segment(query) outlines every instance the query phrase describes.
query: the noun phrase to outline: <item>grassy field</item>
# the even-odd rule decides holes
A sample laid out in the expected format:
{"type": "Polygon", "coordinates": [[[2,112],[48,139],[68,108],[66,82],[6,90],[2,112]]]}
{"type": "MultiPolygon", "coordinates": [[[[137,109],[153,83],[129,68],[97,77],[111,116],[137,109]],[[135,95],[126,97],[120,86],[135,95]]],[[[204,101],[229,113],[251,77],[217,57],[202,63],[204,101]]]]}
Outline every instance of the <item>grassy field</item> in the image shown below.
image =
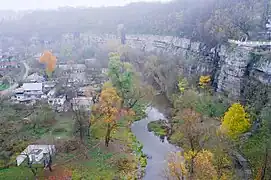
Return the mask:
{"type": "Polygon", "coordinates": [[[50,129],[50,131],[42,136],[41,139],[45,140],[49,138],[60,139],[68,139],[72,138],[73,132],[73,126],[75,121],[72,116],[72,113],[70,112],[66,112],[64,113],[60,113],[56,114],[55,120],[56,118],[56,122],[50,129]]]}
{"type": "MultiPolygon", "coordinates": [[[[142,146],[133,135],[130,130],[130,123],[127,121],[120,121],[117,129],[112,134],[112,140],[107,148],[104,144],[104,137],[105,129],[103,125],[91,126],[91,137],[85,137],[82,143],[79,138],[73,133],[75,121],[71,112],[67,112],[63,113],[58,113],[54,116],[54,120],[39,124],[43,121],[38,120],[38,125],[33,129],[33,115],[28,115],[25,121],[19,120],[20,117],[13,118],[15,123],[20,123],[22,127],[19,133],[26,134],[32,138],[27,140],[17,153],[21,152],[28,144],[39,143],[48,143],[46,144],[54,143],[59,148],[56,156],[53,161],[53,172],[41,169],[39,175],[39,179],[48,179],[51,177],[56,177],[59,179],[69,172],[70,172],[73,179],[100,180],[98,179],[109,180],[116,178],[119,179],[134,179],[138,174],[137,170],[139,165],[144,168],[146,165],[146,158],[142,152],[142,146]]],[[[9,180],[18,179],[32,179],[34,178],[30,168],[26,167],[17,167],[12,165],[8,168],[0,170],[0,179],[5,179],[9,180]]],[[[41,112],[45,111],[44,107],[41,112]]],[[[11,112],[7,114],[15,114],[11,112]]],[[[142,116],[142,113],[137,117],[142,116]]]]}

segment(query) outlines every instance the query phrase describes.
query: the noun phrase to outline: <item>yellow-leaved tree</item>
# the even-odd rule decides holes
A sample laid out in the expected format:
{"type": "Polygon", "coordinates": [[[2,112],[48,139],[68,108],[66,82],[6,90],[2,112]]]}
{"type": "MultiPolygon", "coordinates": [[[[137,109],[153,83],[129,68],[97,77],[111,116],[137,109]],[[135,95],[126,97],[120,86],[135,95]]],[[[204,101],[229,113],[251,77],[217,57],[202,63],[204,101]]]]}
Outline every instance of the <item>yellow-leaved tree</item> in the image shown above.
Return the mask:
{"type": "Polygon", "coordinates": [[[194,174],[195,179],[202,180],[207,179],[214,180],[218,179],[218,177],[217,172],[213,163],[213,155],[210,151],[206,150],[201,150],[197,155],[194,160],[195,165],[194,174]]]}
{"type": "Polygon", "coordinates": [[[126,108],[122,108],[122,100],[120,96],[118,94],[116,88],[112,87],[108,84],[108,87],[104,87],[101,93],[99,98],[99,102],[93,106],[93,115],[91,119],[91,123],[94,125],[96,124],[100,124],[104,125],[105,129],[105,134],[104,136],[105,140],[105,144],[108,148],[109,143],[111,139],[111,135],[113,131],[116,131],[119,125],[118,121],[122,119],[122,118],[126,118],[132,116],[134,116],[134,112],[130,109],[126,108]]]}
{"type": "Polygon", "coordinates": [[[188,83],[186,79],[187,78],[180,78],[178,82],[178,88],[181,93],[185,93],[183,92],[187,89],[188,83]]]}
{"type": "Polygon", "coordinates": [[[205,88],[210,84],[211,78],[208,74],[207,76],[201,76],[199,80],[199,85],[201,88],[205,88]]]}
{"type": "MultiPolygon", "coordinates": [[[[119,116],[121,112],[121,108],[120,110],[121,104],[121,99],[118,95],[116,89],[111,87],[112,88],[106,88],[102,90],[98,104],[97,103],[94,107],[94,112],[98,114],[101,118],[102,120],[105,124],[106,129],[105,138],[105,145],[108,146],[111,138],[111,133],[116,127],[117,129],[117,121],[118,121],[120,117],[119,116]]],[[[101,119],[97,117],[96,121],[98,121],[101,119]]],[[[97,122],[92,122],[95,123],[97,122]]]]}
{"type": "Polygon", "coordinates": [[[221,130],[226,134],[233,139],[235,139],[241,134],[247,131],[251,126],[249,116],[245,111],[244,107],[239,103],[234,103],[228,110],[225,114],[222,120],[221,130]]]}
{"type": "Polygon", "coordinates": [[[182,152],[173,152],[168,155],[167,163],[167,167],[164,174],[166,179],[175,179],[182,180],[188,175],[188,171],[185,164],[184,157],[182,156],[182,152]]]}

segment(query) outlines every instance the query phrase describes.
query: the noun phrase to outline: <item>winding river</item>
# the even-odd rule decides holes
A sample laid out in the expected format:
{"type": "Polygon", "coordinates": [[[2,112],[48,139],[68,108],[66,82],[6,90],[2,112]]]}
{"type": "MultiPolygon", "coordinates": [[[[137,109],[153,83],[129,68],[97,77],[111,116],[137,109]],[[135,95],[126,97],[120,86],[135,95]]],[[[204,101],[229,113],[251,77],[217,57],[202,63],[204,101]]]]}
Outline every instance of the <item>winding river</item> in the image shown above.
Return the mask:
{"type": "Polygon", "coordinates": [[[156,108],[152,107],[153,108],[149,107],[147,110],[147,117],[141,120],[134,123],[133,123],[131,128],[137,139],[138,140],[143,144],[143,152],[149,156],[148,163],[146,169],[146,173],[143,179],[146,180],[162,180],[166,178],[163,178],[164,171],[167,164],[166,161],[167,155],[171,152],[175,152],[179,150],[181,150],[171,144],[169,144],[166,139],[165,142],[161,142],[160,138],[156,136],[151,132],[148,132],[147,126],[149,122],[156,121],[160,119],[166,119],[164,115],[156,108]]]}

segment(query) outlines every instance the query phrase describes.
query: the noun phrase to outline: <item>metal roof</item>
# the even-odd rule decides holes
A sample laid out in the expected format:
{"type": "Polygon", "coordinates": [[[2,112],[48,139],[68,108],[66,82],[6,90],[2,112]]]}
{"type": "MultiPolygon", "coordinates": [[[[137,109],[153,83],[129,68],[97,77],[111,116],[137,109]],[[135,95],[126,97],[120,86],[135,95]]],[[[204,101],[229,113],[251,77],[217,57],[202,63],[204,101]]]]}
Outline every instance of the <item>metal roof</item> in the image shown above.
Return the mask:
{"type": "Polygon", "coordinates": [[[24,83],[22,87],[25,91],[42,91],[42,83],[24,83]]]}

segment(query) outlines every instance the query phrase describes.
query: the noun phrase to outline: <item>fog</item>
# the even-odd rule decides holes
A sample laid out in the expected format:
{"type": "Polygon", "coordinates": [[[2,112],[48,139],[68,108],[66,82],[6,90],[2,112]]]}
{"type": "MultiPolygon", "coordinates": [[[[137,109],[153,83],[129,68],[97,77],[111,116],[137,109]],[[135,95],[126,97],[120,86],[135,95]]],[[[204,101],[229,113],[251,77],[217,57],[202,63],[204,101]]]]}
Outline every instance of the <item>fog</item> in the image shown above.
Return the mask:
{"type": "Polygon", "coordinates": [[[7,1],[1,0],[0,10],[18,10],[39,9],[53,9],[64,6],[89,6],[93,7],[110,6],[122,6],[132,2],[146,1],[147,2],[158,1],[165,2],[170,0],[9,0],[7,1]]]}

